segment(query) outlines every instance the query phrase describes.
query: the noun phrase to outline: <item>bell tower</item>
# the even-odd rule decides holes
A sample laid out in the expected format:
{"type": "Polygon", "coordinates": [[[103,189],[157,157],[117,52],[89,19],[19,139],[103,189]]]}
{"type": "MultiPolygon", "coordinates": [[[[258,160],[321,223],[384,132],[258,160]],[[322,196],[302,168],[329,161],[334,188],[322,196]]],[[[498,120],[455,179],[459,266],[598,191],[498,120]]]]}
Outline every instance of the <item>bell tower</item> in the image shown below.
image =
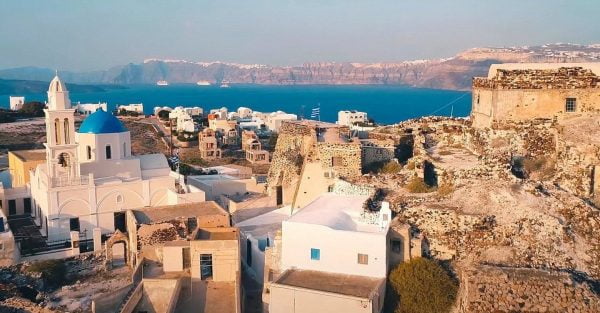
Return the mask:
{"type": "Polygon", "coordinates": [[[48,91],[48,98],[47,109],[44,110],[45,115],[47,142],[45,143],[48,174],[51,178],[67,181],[71,179],[79,176],[79,166],[77,150],[77,145],[75,141],[74,118],[74,109],[71,108],[71,102],[69,98],[69,93],[65,85],[57,75],[51,82],[48,91]]]}

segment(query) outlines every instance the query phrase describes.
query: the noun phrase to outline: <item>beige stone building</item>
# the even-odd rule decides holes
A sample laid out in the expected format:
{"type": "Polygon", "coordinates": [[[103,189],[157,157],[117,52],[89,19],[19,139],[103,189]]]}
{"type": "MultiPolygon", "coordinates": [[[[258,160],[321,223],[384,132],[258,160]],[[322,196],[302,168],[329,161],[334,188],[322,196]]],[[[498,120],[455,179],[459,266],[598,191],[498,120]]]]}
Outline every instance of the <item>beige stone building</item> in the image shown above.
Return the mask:
{"type": "Polygon", "coordinates": [[[221,158],[222,154],[221,150],[218,146],[218,142],[215,131],[209,128],[207,128],[199,133],[199,149],[201,154],[201,158],[209,160],[221,158]]]}
{"type": "Polygon", "coordinates": [[[117,232],[106,244],[107,260],[112,261],[111,252],[116,244],[123,242],[127,245],[129,263],[135,266],[132,283],[109,297],[94,299],[93,312],[145,312],[168,313],[174,312],[189,313],[201,311],[207,313],[240,313],[243,296],[241,281],[240,240],[238,229],[230,226],[229,214],[214,202],[196,203],[127,211],[127,236],[117,232]]]}
{"type": "Polygon", "coordinates": [[[361,146],[362,164],[363,167],[366,167],[374,163],[382,162],[386,162],[391,160],[395,158],[395,153],[396,147],[394,141],[390,139],[378,140],[380,139],[360,139],[361,146]]]}
{"type": "Polygon", "coordinates": [[[300,121],[289,121],[282,124],[269,171],[267,184],[271,193],[275,194],[279,205],[287,205],[292,204],[299,198],[308,198],[293,207],[301,207],[312,200],[315,196],[327,191],[333,179],[338,177],[345,178],[361,176],[361,146],[359,141],[350,137],[348,127],[322,122],[307,120],[300,121]],[[301,180],[311,190],[303,190],[297,187],[301,180]]]}
{"type": "Polygon", "coordinates": [[[254,131],[249,131],[245,130],[242,134],[242,150],[245,152],[246,160],[252,163],[259,164],[265,164],[269,163],[269,152],[263,149],[258,137],[254,131]]]}
{"type": "Polygon", "coordinates": [[[473,83],[472,108],[471,117],[474,128],[493,127],[496,123],[506,121],[524,121],[538,118],[547,119],[561,118],[588,113],[600,113],[600,63],[559,63],[549,64],[541,63],[539,64],[499,64],[491,66],[487,77],[474,78],[473,83]]]}

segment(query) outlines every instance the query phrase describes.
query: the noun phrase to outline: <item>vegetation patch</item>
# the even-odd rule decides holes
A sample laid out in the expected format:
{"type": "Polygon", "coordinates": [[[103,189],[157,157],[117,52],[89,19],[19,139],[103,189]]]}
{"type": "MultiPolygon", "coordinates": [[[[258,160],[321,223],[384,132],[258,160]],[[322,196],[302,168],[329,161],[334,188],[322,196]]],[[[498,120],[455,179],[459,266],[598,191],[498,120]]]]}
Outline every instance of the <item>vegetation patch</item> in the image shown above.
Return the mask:
{"type": "Polygon", "coordinates": [[[405,187],[409,192],[414,193],[426,193],[431,192],[435,189],[434,188],[426,184],[424,180],[421,178],[417,176],[413,176],[413,178],[409,181],[405,187]]]}
{"type": "Polygon", "coordinates": [[[26,269],[29,272],[36,273],[40,273],[42,278],[49,286],[56,287],[62,285],[65,281],[67,270],[63,260],[42,260],[44,261],[39,261],[32,264],[26,269]]]}
{"type": "Polygon", "coordinates": [[[456,300],[458,288],[458,283],[451,276],[438,262],[424,258],[415,258],[408,262],[402,263],[391,272],[389,276],[389,283],[395,293],[397,304],[394,311],[396,313],[445,313],[450,312],[456,300]]]}

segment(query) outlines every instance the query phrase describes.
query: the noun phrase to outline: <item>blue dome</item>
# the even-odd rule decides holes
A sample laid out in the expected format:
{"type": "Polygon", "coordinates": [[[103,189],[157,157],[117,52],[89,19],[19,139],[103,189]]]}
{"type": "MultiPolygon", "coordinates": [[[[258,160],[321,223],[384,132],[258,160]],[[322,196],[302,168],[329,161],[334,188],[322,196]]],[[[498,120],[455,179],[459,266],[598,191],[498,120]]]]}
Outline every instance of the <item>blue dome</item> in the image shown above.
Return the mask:
{"type": "Polygon", "coordinates": [[[114,133],[119,133],[128,131],[124,126],[119,119],[111,114],[104,111],[100,109],[87,117],[80,126],[78,132],[81,133],[99,134],[114,133]]]}

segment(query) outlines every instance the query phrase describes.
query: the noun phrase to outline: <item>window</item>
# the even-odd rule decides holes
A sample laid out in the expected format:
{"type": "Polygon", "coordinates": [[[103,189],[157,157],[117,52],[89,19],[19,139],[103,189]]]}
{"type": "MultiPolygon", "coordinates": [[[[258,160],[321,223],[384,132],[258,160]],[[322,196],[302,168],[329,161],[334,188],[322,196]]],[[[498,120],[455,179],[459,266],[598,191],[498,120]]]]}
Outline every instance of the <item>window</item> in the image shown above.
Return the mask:
{"type": "Polygon", "coordinates": [[[124,157],[128,156],[126,154],[126,144],[124,141],[123,146],[123,157],[124,157]]]}
{"type": "Polygon", "coordinates": [[[8,201],[9,207],[9,215],[16,215],[16,200],[13,199],[8,201]]]}
{"type": "Polygon", "coordinates": [[[123,201],[123,196],[121,195],[117,195],[116,200],[117,203],[122,203],[123,201]]]}
{"type": "Polygon", "coordinates": [[[54,126],[54,130],[55,142],[57,145],[60,144],[60,135],[59,137],[60,122],[58,118],[56,118],[55,121],[54,126]]]}
{"type": "Polygon", "coordinates": [[[343,158],[341,157],[332,157],[332,166],[343,166],[343,158]]]}
{"type": "Polygon", "coordinates": [[[318,260],[316,261],[320,260],[320,249],[312,248],[311,249],[311,260],[318,260]]]}
{"type": "Polygon", "coordinates": [[[87,159],[90,160],[91,160],[92,156],[92,151],[90,146],[87,146],[86,151],[87,149],[87,159]]]}
{"type": "Polygon", "coordinates": [[[392,252],[397,253],[401,253],[402,248],[402,244],[401,240],[396,239],[392,239],[391,242],[391,248],[392,252]]]}
{"type": "Polygon", "coordinates": [[[31,198],[25,198],[23,199],[24,207],[24,213],[27,214],[31,214],[31,198]]]}
{"type": "Polygon", "coordinates": [[[0,209],[3,208],[3,204],[1,199],[0,202],[0,209]]]}
{"type": "Polygon", "coordinates": [[[66,117],[64,120],[64,132],[65,144],[69,144],[70,143],[69,132],[69,121],[66,117]]]}
{"type": "Polygon", "coordinates": [[[106,160],[111,159],[111,146],[109,145],[107,145],[105,149],[106,159],[108,159],[106,160]]]}
{"type": "Polygon", "coordinates": [[[576,98],[567,98],[566,100],[565,111],[568,112],[576,112],[576,98]]]}
{"type": "Polygon", "coordinates": [[[362,264],[367,265],[368,263],[368,255],[366,254],[360,254],[359,252],[358,257],[358,264],[362,264]]]}

